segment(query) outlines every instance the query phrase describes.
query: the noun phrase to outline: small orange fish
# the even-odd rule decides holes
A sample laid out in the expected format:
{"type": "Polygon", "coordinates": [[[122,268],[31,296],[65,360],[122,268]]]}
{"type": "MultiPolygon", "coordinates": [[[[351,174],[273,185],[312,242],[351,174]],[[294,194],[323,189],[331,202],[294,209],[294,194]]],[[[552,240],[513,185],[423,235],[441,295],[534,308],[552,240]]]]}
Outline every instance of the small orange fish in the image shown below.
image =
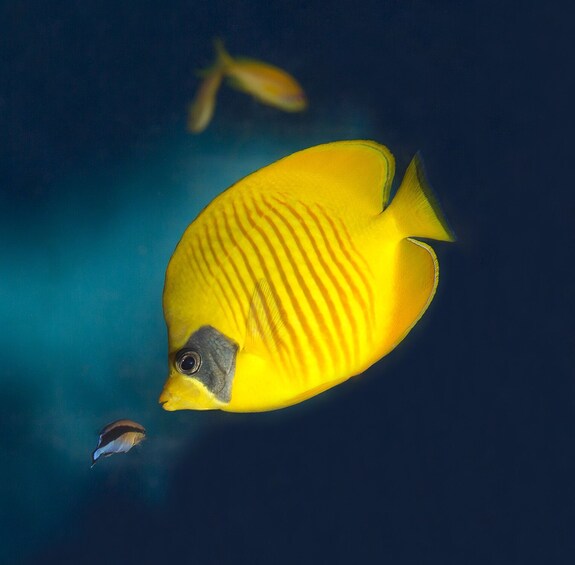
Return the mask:
{"type": "Polygon", "coordinates": [[[214,69],[208,72],[201,84],[196,95],[189,108],[188,119],[188,130],[194,133],[201,133],[207,126],[211,120],[214,112],[217,93],[221,84],[223,76],[222,69],[216,65],[214,69]]]}
{"type": "Polygon", "coordinates": [[[245,58],[232,58],[225,49],[221,40],[215,39],[215,46],[217,57],[216,67],[222,68],[230,86],[251,95],[260,102],[290,112],[296,112],[304,110],[307,106],[307,101],[304,91],[297,81],[288,73],[272,65],[257,60],[245,58]]]}
{"type": "Polygon", "coordinates": [[[304,91],[295,79],[285,71],[269,64],[256,60],[244,58],[233,58],[228,54],[220,40],[216,39],[214,43],[217,55],[215,63],[208,69],[202,72],[203,79],[193,100],[189,107],[187,128],[193,133],[201,133],[209,125],[214,113],[217,94],[224,77],[229,86],[251,95],[261,103],[289,112],[297,112],[306,109],[307,101],[304,91]]]}

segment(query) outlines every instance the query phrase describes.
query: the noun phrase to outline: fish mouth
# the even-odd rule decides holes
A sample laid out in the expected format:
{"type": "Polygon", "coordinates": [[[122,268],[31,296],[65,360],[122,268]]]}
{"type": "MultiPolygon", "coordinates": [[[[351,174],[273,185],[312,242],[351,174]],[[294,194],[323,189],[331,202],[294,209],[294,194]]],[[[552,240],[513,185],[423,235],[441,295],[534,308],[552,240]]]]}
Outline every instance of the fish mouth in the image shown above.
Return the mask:
{"type": "Polygon", "coordinates": [[[163,390],[158,401],[162,408],[167,411],[173,411],[177,409],[173,405],[173,395],[165,390],[163,390]]]}
{"type": "Polygon", "coordinates": [[[161,407],[165,410],[168,411],[175,411],[179,409],[174,406],[174,405],[170,403],[171,402],[167,400],[165,401],[160,402],[161,407]]]}
{"type": "Polygon", "coordinates": [[[167,411],[190,410],[208,410],[220,408],[226,404],[217,400],[209,390],[201,382],[190,379],[183,379],[181,376],[172,374],[169,378],[163,389],[158,401],[162,408],[167,411]]]}

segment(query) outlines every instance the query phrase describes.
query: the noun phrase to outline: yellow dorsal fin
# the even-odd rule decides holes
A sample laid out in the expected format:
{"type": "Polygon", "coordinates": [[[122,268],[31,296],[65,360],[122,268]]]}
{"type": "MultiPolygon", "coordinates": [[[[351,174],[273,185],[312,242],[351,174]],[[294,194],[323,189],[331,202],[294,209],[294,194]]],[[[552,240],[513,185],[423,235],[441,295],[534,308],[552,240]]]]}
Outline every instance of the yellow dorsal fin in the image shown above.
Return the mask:
{"type": "Polygon", "coordinates": [[[386,147],[372,141],[357,140],[335,142],[316,146],[290,155],[260,170],[246,178],[244,182],[248,182],[252,190],[264,192],[271,189],[305,203],[320,203],[340,211],[342,216],[349,214],[361,218],[364,214],[375,215],[380,214],[387,204],[394,171],[394,158],[386,147]]]}
{"type": "Polygon", "coordinates": [[[256,354],[262,354],[265,349],[274,350],[278,348],[281,338],[281,334],[284,326],[278,302],[267,280],[261,279],[257,283],[253,293],[248,312],[245,348],[248,352],[256,354]]]}
{"type": "Polygon", "coordinates": [[[397,193],[387,211],[386,216],[393,215],[400,234],[404,237],[413,236],[445,241],[455,241],[455,236],[448,224],[430,185],[427,180],[424,167],[420,155],[416,154],[407,169],[397,193]]]}
{"type": "Polygon", "coordinates": [[[394,310],[390,317],[393,321],[385,341],[391,345],[390,350],[400,343],[425,312],[434,296],[437,287],[439,276],[439,268],[436,256],[432,248],[425,243],[407,238],[399,242],[398,249],[395,280],[400,282],[393,299],[394,310]]]}

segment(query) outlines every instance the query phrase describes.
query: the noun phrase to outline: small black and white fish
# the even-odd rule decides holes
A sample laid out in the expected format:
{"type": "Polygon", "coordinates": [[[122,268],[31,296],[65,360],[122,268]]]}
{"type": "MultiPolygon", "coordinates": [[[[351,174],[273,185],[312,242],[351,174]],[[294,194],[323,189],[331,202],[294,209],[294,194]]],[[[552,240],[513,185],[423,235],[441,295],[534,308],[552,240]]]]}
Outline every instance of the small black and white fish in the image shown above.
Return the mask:
{"type": "Polygon", "coordinates": [[[146,432],[143,426],[131,420],[123,419],[111,423],[104,427],[100,433],[98,444],[92,455],[92,468],[100,457],[107,457],[119,453],[124,453],[129,451],[133,447],[146,438],[146,432]]]}

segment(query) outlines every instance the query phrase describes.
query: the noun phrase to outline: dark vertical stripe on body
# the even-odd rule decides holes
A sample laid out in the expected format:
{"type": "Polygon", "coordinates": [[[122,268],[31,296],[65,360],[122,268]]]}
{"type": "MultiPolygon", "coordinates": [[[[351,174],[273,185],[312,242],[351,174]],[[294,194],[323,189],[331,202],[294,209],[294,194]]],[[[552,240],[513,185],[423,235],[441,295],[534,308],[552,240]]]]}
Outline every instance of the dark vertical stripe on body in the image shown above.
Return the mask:
{"type": "MultiPolygon", "coordinates": [[[[303,313],[294,294],[293,290],[290,286],[284,269],[274,248],[268,236],[262,228],[254,222],[253,225],[258,231],[266,243],[274,259],[286,291],[294,309],[296,315],[307,337],[315,348],[315,352],[319,362],[320,368],[325,369],[327,368],[325,356],[317,336],[313,332],[311,327],[306,317],[303,313]]],[[[253,204],[257,213],[262,217],[271,228],[282,247],[298,282],[299,286],[318,322],[322,321],[321,315],[306,284],[292,255],[281,233],[269,215],[265,214],[257,205],[254,199],[253,204]]],[[[294,343],[301,346],[307,346],[297,339],[294,343]]]]}
{"type": "MultiPolygon", "coordinates": [[[[288,320],[284,310],[273,286],[271,277],[264,260],[257,246],[249,234],[248,230],[244,227],[239,217],[237,206],[233,206],[234,217],[236,224],[258,260],[262,269],[264,276],[268,281],[276,303],[281,308],[280,313],[283,322],[292,340],[295,339],[295,333],[288,320]]],[[[288,367],[293,368],[291,362],[286,345],[281,337],[277,334],[271,337],[273,337],[281,357],[288,367]]],[[[245,266],[256,285],[256,276],[250,264],[249,259],[242,248],[233,237],[230,227],[226,219],[226,227],[243,259],[245,266]]],[[[253,226],[249,213],[244,202],[242,202],[245,215],[253,226]]],[[[273,319],[268,307],[264,300],[264,306],[269,320],[273,319]]],[[[258,325],[262,328],[262,322],[257,320],[258,325]]],[[[264,339],[264,345],[268,345],[264,339]]]]}
{"type": "MultiPolygon", "coordinates": [[[[190,257],[196,265],[195,272],[199,273],[204,280],[207,289],[212,284],[203,270],[201,266],[202,264],[207,267],[205,259],[199,260],[196,253],[199,252],[203,255],[200,248],[200,246],[198,243],[198,250],[192,243],[189,247],[191,253],[190,257]]],[[[220,296],[216,294],[216,299],[221,309],[225,310],[222,300],[220,296]]],[[[199,237],[195,240],[199,242],[199,237]]]]}
{"type": "MultiPolygon", "coordinates": [[[[251,278],[249,283],[254,283],[255,276],[248,263],[245,255],[234,235],[229,224],[227,214],[223,213],[224,221],[224,229],[229,240],[234,249],[238,250],[242,258],[244,265],[248,271],[248,274],[251,278]]],[[[251,295],[249,290],[245,282],[240,273],[239,268],[233,261],[231,261],[232,267],[237,278],[241,286],[249,306],[251,295]]]]}
{"type": "MultiPolygon", "coordinates": [[[[235,274],[241,285],[247,300],[246,323],[250,316],[253,315],[255,324],[260,335],[264,336],[264,320],[261,320],[258,312],[251,310],[252,303],[254,299],[254,293],[250,292],[244,280],[241,276],[238,266],[233,261],[232,264],[235,274]]],[[[224,228],[231,244],[239,253],[250,278],[250,283],[255,287],[257,284],[257,278],[244,251],[239,243],[236,239],[229,223],[227,215],[224,212],[224,228]]],[[[264,305],[264,315],[271,319],[271,314],[267,306],[268,305],[264,305]]],[[[237,215],[234,206],[234,211],[236,222],[239,226],[237,215]]],[[[264,345],[268,346],[264,340],[264,345]]],[[[246,331],[248,329],[246,324],[246,331]]]]}
{"type": "MultiPolygon", "coordinates": [[[[360,352],[360,338],[357,320],[354,314],[346,307],[350,300],[349,292],[351,295],[351,299],[355,300],[354,293],[350,285],[349,276],[343,264],[333,261],[331,267],[324,258],[324,254],[320,249],[305,219],[288,203],[284,202],[284,206],[295,216],[306,233],[308,238],[325,273],[331,281],[339,297],[343,312],[347,314],[346,320],[350,325],[354,343],[353,349],[351,352],[355,362],[360,352]],[[347,282],[348,292],[343,287],[340,281],[340,276],[347,282]],[[333,272],[334,265],[337,270],[337,274],[333,272]]],[[[333,258],[336,254],[332,249],[330,243],[323,232],[318,222],[309,209],[304,203],[300,203],[307,212],[322,238],[324,246],[333,258]]],[[[340,343],[335,346],[347,344],[345,336],[340,336],[340,343]]],[[[334,303],[330,301],[336,315],[334,303]]],[[[340,322],[344,322],[344,320],[335,320],[340,322]]],[[[281,203],[277,198],[273,198],[277,201],[281,203]]],[[[335,329],[339,328],[336,324],[335,329]]]]}
{"type": "MultiPolygon", "coordinates": [[[[226,279],[226,281],[241,311],[242,299],[236,286],[226,271],[222,263],[224,261],[231,266],[235,276],[242,288],[246,300],[249,308],[250,295],[233,257],[229,251],[232,249],[234,241],[230,232],[227,232],[229,242],[226,246],[220,230],[220,224],[214,217],[215,232],[216,238],[222,251],[222,255],[217,257],[220,268],[226,279]]],[[[245,323],[247,316],[247,310],[245,316],[238,328],[241,332],[245,327],[245,323]]],[[[224,218],[224,222],[227,222],[227,217],[224,211],[222,214],[224,218]]]]}
{"type": "MultiPolygon", "coordinates": [[[[361,292],[352,277],[347,278],[349,284],[353,287],[358,299],[361,303],[363,310],[369,314],[370,331],[375,326],[374,307],[375,304],[373,290],[367,278],[351,254],[346,248],[338,232],[337,227],[331,217],[318,205],[318,209],[329,224],[336,239],[340,250],[349,263],[358,277],[363,283],[364,288],[367,295],[367,301],[361,292]]],[[[308,211],[317,224],[326,242],[329,240],[318,218],[309,207],[306,207],[308,211]]],[[[343,271],[341,264],[329,245],[328,250],[332,259],[338,266],[343,271]]],[[[352,245],[350,236],[344,226],[342,226],[346,235],[346,241],[350,242],[350,246],[352,245]]],[[[361,256],[358,251],[354,248],[355,255],[361,256]]]]}
{"type": "MultiPolygon", "coordinates": [[[[309,251],[305,249],[296,230],[286,217],[270,203],[264,201],[268,207],[282,222],[286,227],[297,246],[312,277],[321,294],[327,308],[331,321],[330,326],[325,325],[326,333],[332,339],[331,348],[332,353],[338,357],[342,369],[346,367],[346,361],[351,353],[346,339],[338,331],[340,324],[345,321],[339,319],[337,310],[332,298],[322,278],[312,263],[309,257],[309,251]]],[[[329,270],[315,241],[305,221],[292,206],[274,197],[275,201],[290,212],[293,217],[298,221],[306,235],[310,246],[313,250],[325,274],[332,282],[337,290],[338,284],[329,270]]],[[[326,322],[321,317],[318,322],[326,322]]]]}
{"type": "Polygon", "coordinates": [[[340,228],[344,235],[346,240],[354,253],[354,257],[359,258],[363,265],[365,270],[371,272],[371,268],[366,259],[359,252],[352,239],[346,226],[344,222],[340,218],[339,223],[340,228]]]}
{"type": "Polygon", "coordinates": [[[105,447],[112,442],[120,438],[124,435],[128,433],[136,433],[144,436],[147,434],[143,428],[139,428],[132,426],[126,425],[122,425],[111,429],[108,431],[100,435],[100,439],[98,445],[96,449],[100,449],[105,447]]]}
{"type": "MultiPolygon", "coordinates": [[[[245,216],[248,220],[252,228],[257,231],[268,249],[271,255],[286,292],[294,310],[296,316],[301,325],[305,328],[305,322],[301,322],[303,315],[291,289],[281,262],[268,236],[262,228],[251,218],[250,213],[245,202],[243,204],[245,216]]],[[[295,329],[291,323],[284,306],[273,285],[274,284],[270,284],[277,302],[281,307],[281,315],[292,346],[291,353],[297,355],[299,347],[304,346],[295,329]]],[[[244,231],[246,237],[248,237],[268,281],[272,282],[272,278],[266,265],[264,259],[252,238],[244,231]]],[[[300,373],[295,371],[293,378],[297,377],[300,373]]],[[[239,223],[243,230],[246,229],[239,223]]],[[[293,364],[289,365],[294,369],[293,364]]]]}
{"type": "MultiPolygon", "coordinates": [[[[210,248],[217,264],[226,280],[228,286],[231,291],[241,313],[241,307],[242,303],[241,298],[235,286],[226,271],[220,259],[220,255],[216,255],[210,242],[210,248]]],[[[219,224],[216,218],[214,216],[215,238],[219,245],[223,255],[224,260],[228,262],[232,267],[238,278],[242,282],[237,272],[235,264],[229,254],[228,249],[224,244],[219,229],[219,224]]],[[[245,320],[238,320],[238,316],[234,308],[232,312],[238,331],[241,335],[245,326],[245,320]]]]}
{"type": "MultiPolygon", "coordinates": [[[[213,280],[219,287],[223,297],[227,303],[230,311],[234,312],[232,304],[228,295],[225,291],[223,285],[210,266],[210,264],[206,256],[206,253],[202,244],[202,239],[198,236],[199,246],[199,250],[203,260],[209,273],[213,280]]],[[[206,223],[204,223],[204,229],[206,237],[208,244],[211,249],[211,243],[210,243],[208,227],[206,223]]],[[[226,308],[222,308],[224,312],[226,312],[226,308]]]]}

